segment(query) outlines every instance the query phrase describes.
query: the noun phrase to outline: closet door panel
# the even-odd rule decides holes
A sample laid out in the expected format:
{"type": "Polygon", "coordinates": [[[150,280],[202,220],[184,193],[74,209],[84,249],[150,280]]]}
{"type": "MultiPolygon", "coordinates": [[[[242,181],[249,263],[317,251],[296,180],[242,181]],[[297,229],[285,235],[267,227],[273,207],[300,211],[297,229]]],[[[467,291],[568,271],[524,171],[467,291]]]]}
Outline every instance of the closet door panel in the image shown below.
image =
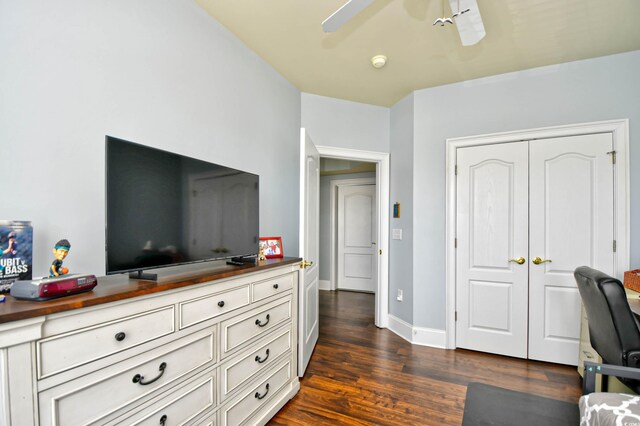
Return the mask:
{"type": "Polygon", "coordinates": [[[613,171],[611,157],[607,153],[612,150],[612,135],[607,133],[538,140],[530,142],[530,258],[529,308],[530,312],[529,339],[529,358],[572,365],[577,365],[580,327],[580,296],[572,273],[576,267],[586,265],[612,274],[614,261],[613,244],[613,171]],[[537,256],[543,263],[532,263],[537,256]]]}
{"type": "Polygon", "coordinates": [[[527,258],[528,240],[528,154],[527,141],[508,144],[470,147],[457,149],[457,242],[456,307],[458,318],[456,325],[456,346],[469,349],[519,357],[527,357],[527,313],[528,283],[527,263],[520,264],[513,261],[521,257],[527,258]]]}

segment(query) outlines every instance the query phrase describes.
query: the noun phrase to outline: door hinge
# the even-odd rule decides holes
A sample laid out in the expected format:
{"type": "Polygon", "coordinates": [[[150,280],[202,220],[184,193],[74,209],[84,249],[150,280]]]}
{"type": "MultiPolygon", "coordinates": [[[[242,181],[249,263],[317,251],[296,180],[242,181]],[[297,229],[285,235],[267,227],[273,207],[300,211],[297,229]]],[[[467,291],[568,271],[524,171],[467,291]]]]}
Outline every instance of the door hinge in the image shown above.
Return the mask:
{"type": "Polygon", "coordinates": [[[606,153],[607,155],[611,155],[612,163],[613,164],[615,165],[616,163],[616,151],[614,150],[606,153]]]}
{"type": "Polygon", "coordinates": [[[454,175],[457,175],[458,173],[458,168],[457,163],[454,168],[454,175]]]}
{"type": "Polygon", "coordinates": [[[615,253],[617,250],[617,241],[615,240],[613,240],[613,252],[615,253]]]}
{"type": "Polygon", "coordinates": [[[382,255],[382,251],[380,248],[379,253],[379,255],[382,255]]]}
{"type": "Polygon", "coordinates": [[[457,312],[458,311],[455,311],[454,315],[455,319],[455,321],[456,323],[458,319],[457,312]]]}
{"type": "Polygon", "coordinates": [[[454,238],[454,248],[457,249],[457,238],[454,238]]]}

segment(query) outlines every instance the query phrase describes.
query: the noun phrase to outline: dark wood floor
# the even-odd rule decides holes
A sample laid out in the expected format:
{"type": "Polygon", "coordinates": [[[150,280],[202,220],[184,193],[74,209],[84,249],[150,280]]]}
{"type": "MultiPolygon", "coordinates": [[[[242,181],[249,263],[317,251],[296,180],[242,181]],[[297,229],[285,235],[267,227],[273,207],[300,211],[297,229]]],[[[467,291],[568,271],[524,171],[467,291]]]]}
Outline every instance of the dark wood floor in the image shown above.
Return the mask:
{"type": "Polygon", "coordinates": [[[347,292],[322,292],[320,299],[320,334],[318,343],[301,384],[301,391],[270,421],[271,425],[461,425],[467,384],[471,382],[480,382],[565,401],[576,402],[581,393],[581,380],[574,367],[511,358],[465,350],[445,350],[413,345],[386,329],[378,329],[374,324],[374,296],[370,294],[347,292]]]}

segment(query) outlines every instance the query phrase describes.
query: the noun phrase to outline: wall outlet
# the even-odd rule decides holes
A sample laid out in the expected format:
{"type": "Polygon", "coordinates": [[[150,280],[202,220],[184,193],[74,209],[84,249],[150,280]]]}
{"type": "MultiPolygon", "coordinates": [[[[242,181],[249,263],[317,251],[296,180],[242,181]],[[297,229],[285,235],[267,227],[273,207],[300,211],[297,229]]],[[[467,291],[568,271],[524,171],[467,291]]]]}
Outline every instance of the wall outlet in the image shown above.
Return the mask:
{"type": "Polygon", "coordinates": [[[397,301],[398,301],[402,302],[403,300],[403,290],[399,289],[397,291],[397,301]]]}

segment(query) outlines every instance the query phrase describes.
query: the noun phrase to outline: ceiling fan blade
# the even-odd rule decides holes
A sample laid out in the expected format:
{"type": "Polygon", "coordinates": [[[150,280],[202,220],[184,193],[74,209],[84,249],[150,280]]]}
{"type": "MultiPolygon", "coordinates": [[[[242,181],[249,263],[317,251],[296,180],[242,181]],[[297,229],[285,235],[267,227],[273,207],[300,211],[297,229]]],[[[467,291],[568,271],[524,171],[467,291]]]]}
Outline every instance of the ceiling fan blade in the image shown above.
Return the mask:
{"type": "Polygon", "coordinates": [[[343,5],[343,6],[322,22],[322,27],[325,32],[334,32],[347,22],[372,3],[375,0],[350,0],[343,5]]]}
{"type": "Polygon", "coordinates": [[[449,0],[452,12],[452,14],[469,9],[468,12],[458,15],[455,19],[455,23],[461,39],[462,46],[470,46],[479,42],[486,34],[478,6],[476,0],[449,0]]]}

